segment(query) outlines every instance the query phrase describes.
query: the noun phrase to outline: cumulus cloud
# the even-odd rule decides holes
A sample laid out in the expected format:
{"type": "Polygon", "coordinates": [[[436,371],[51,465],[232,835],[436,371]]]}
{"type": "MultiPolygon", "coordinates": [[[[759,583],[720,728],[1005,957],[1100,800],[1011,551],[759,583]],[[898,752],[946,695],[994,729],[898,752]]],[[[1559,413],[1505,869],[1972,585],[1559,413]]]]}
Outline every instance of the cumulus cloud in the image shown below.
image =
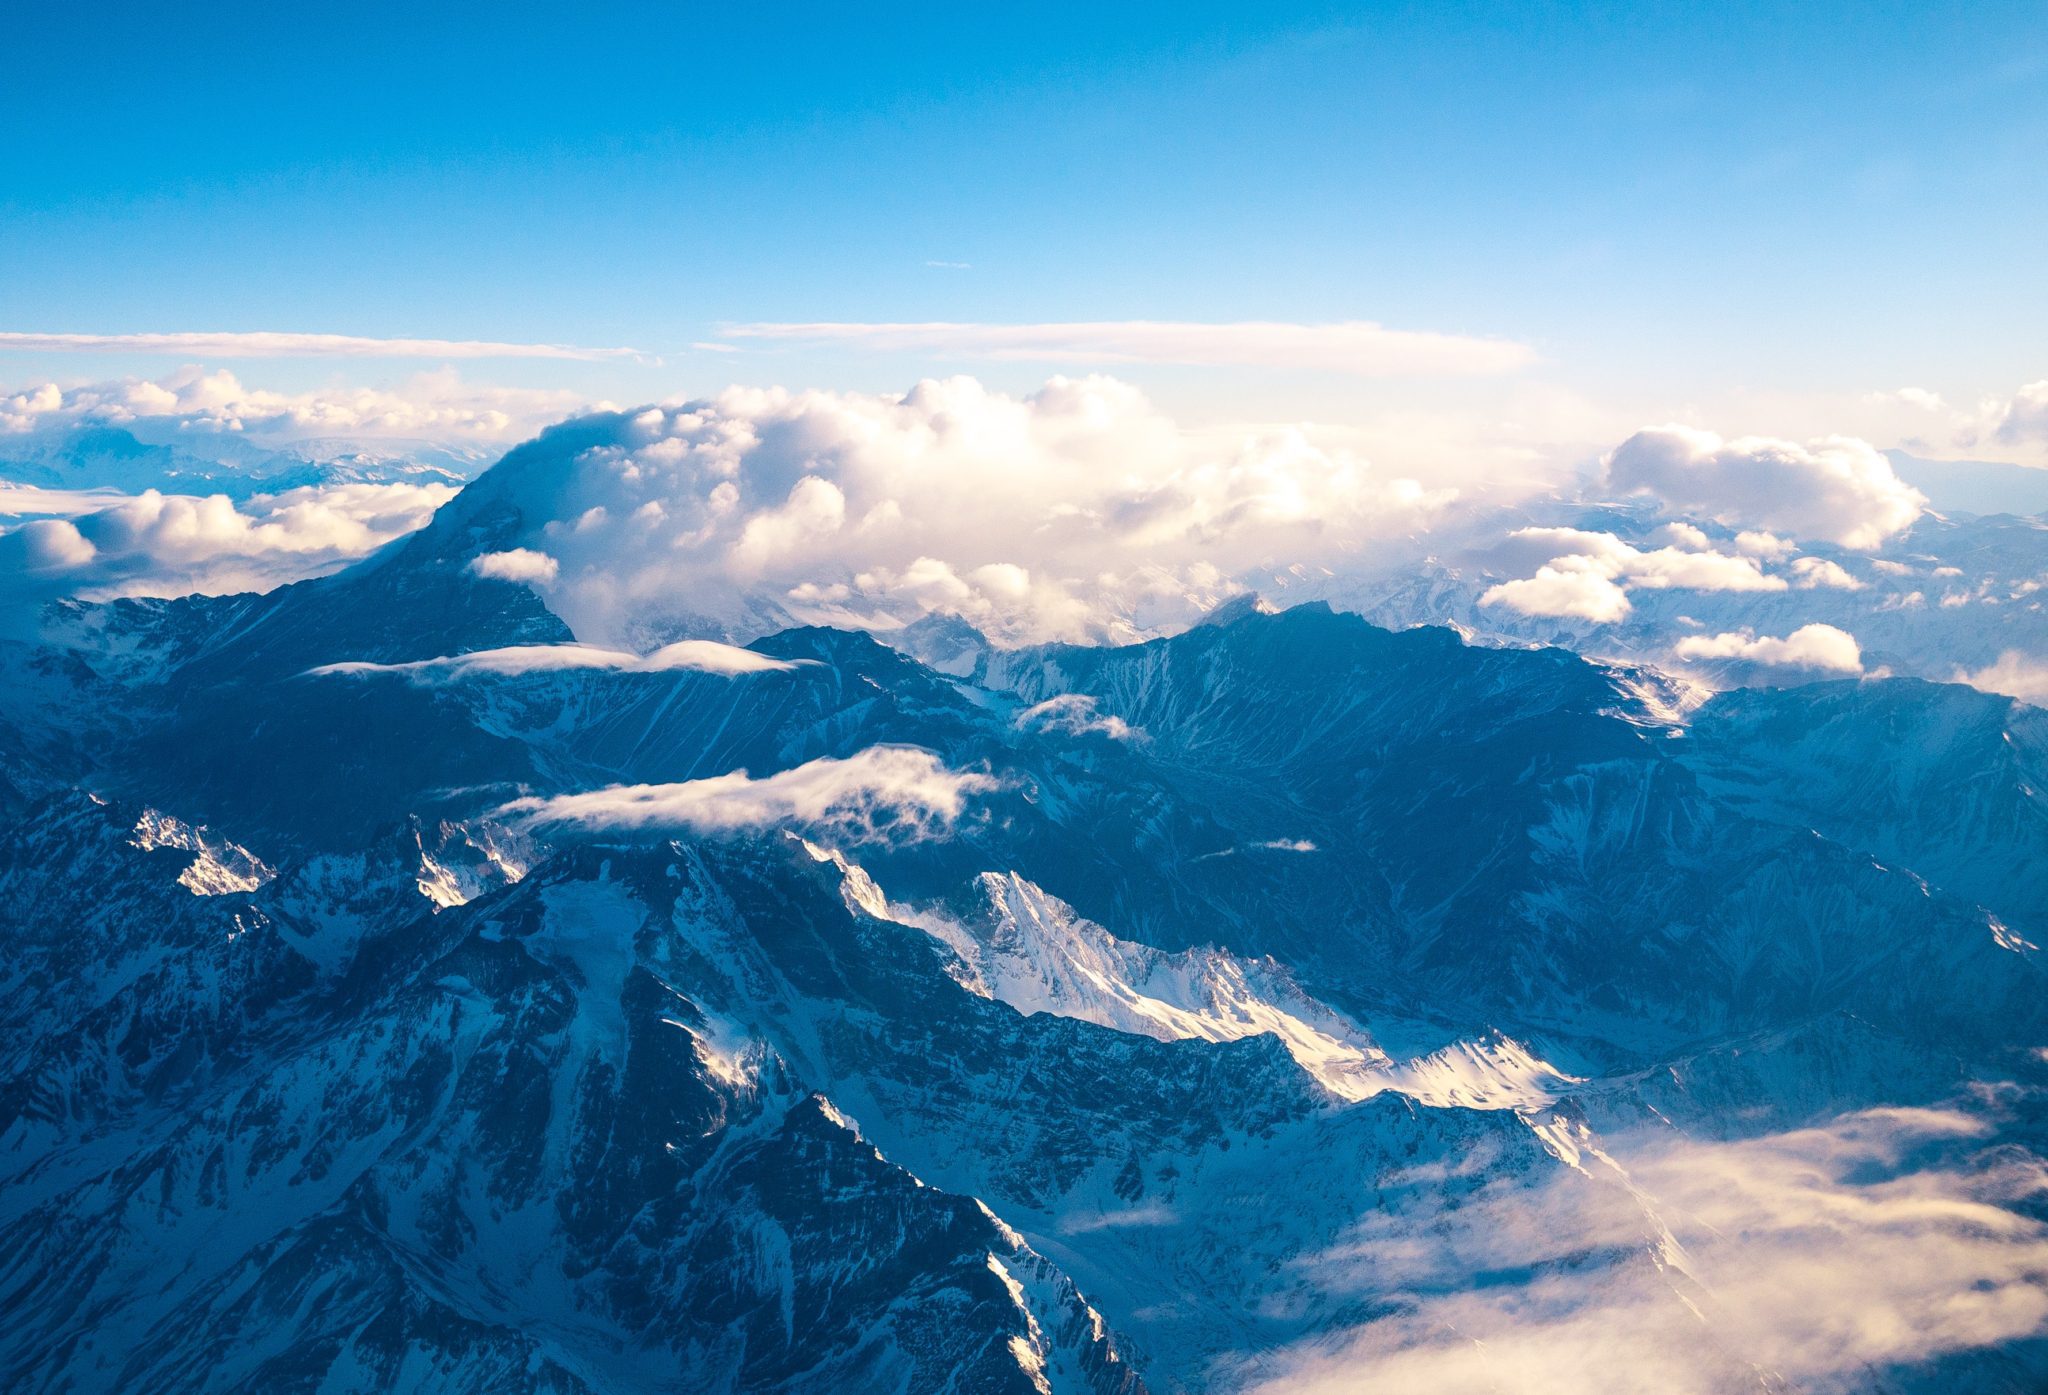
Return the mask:
{"type": "Polygon", "coordinates": [[[1500,551],[1504,559],[1546,557],[1555,565],[1563,558],[1578,558],[1586,567],[1634,586],[1712,591],[1781,591],[1788,588],[1785,579],[1765,573],[1755,557],[1723,554],[1705,547],[1705,537],[1694,527],[1689,532],[1700,536],[1697,545],[1683,532],[1677,534],[1687,545],[1666,546],[1651,550],[1638,549],[1611,534],[1563,527],[1528,527],[1512,531],[1500,551]]]}
{"type": "Polygon", "coordinates": [[[2048,661],[2011,649],[2002,652],[1994,663],[1975,670],[1958,669],[1954,676],[1955,681],[1968,684],[1983,691],[2016,698],[2035,706],[2048,707],[2048,661]]]}
{"type": "Polygon", "coordinates": [[[1097,734],[1119,741],[1129,741],[1142,738],[1145,734],[1114,714],[1100,712],[1094,695],[1073,693],[1059,695],[1024,709],[1015,717],[1015,724],[1021,731],[1048,732],[1075,736],[1097,734]]]}
{"type": "Polygon", "coordinates": [[[1800,589],[1821,589],[1860,590],[1865,585],[1835,561],[1808,556],[1795,559],[1789,566],[1795,580],[1793,584],[1800,589]]]}
{"type": "Polygon", "coordinates": [[[691,640],[678,642],[644,655],[579,644],[513,646],[403,663],[348,662],[325,665],[309,671],[310,677],[389,675],[402,677],[418,686],[444,686],[479,678],[579,671],[650,673],[686,671],[733,677],[770,672],[788,672],[819,665],[813,660],[782,660],[742,648],[711,641],[691,640]]]}
{"type": "Polygon", "coordinates": [[[1747,631],[1681,638],[1673,648],[1680,659],[1733,659],[1764,665],[1853,673],[1862,672],[1861,651],[1853,635],[1831,625],[1815,623],[1802,626],[1783,638],[1754,635],[1747,631]]]}
{"type": "Polygon", "coordinates": [[[1582,619],[1608,624],[1623,618],[1633,609],[1625,590],[1610,578],[1595,559],[1568,555],[1540,567],[1532,577],[1507,581],[1491,587],[1480,596],[1480,605],[1503,607],[1526,615],[1582,619]]]}
{"type": "Polygon", "coordinates": [[[1726,441],[1714,434],[1678,425],[1640,431],[1610,453],[1606,463],[1606,481],[1616,491],[1653,494],[1671,511],[1813,539],[1822,539],[1859,549],[1872,549],[1911,525],[1927,505],[1926,497],[1898,478],[1887,458],[1865,441],[1831,436],[1804,444],[1754,437],[1726,441]]]}
{"type": "Polygon", "coordinates": [[[1713,591],[1784,591],[1788,585],[1784,578],[1766,573],[1755,558],[1714,552],[1701,529],[1681,522],[1658,530],[1668,545],[1650,550],[1640,549],[1611,534],[1563,527],[1531,527],[1514,530],[1495,551],[1496,560],[1509,565],[1526,565],[1547,557],[1532,576],[1497,584],[1481,594],[1480,605],[1510,609],[1528,615],[1583,619],[1605,624],[1619,620],[1632,612],[1627,587],[1713,591]]]}
{"type": "Polygon", "coordinates": [[[445,485],[344,484],[295,489],[236,502],[223,495],[200,497],[148,491],[66,519],[35,519],[0,532],[0,592],[31,597],[71,593],[93,599],[127,595],[171,595],[259,590],[335,568],[421,526],[456,492],[445,485]]]}
{"type": "Polygon", "coordinates": [[[1937,391],[1908,385],[1886,393],[1875,394],[1878,400],[1893,402],[1923,411],[1934,412],[1946,411],[1948,403],[1937,391]]]}
{"type": "Polygon", "coordinates": [[[1999,411],[1995,434],[2000,440],[2012,443],[2027,442],[2048,442],[2048,378],[2021,387],[1999,411]]]}
{"type": "Polygon", "coordinates": [[[530,525],[518,547],[556,559],[558,576],[534,584],[581,638],[638,649],[678,631],[746,638],[794,620],[885,628],[935,611],[962,616],[1004,641],[1123,638],[1190,620],[1242,589],[1233,576],[1271,561],[1342,564],[1374,540],[1420,529],[1454,496],[1374,472],[1359,456],[1298,427],[1209,432],[1184,431],[1126,383],[1056,377],[1029,397],[1008,397],[967,378],[923,382],[901,396],[732,388],[714,398],[655,408],[602,425],[611,440],[504,480],[530,525]]]}
{"type": "Polygon", "coordinates": [[[1512,372],[1534,363],[1536,355],[1528,346],[1510,341],[1454,334],[1393,330],[1374,323],[1355,321],[1319,324],[1264,322],[1214,323],[1126,321],[1023,324],[947,323],[757,323],[724,325],[723,336],[760,341],[845,345],[870,350],[1071,364],[1139,363],[1271,367],[1318,370],[1379,377],[1487,375],[1512,372]]]}
{"type": "Polygon", "coordinates": [[[503,581],[549,583],[555,580],[559,572],[559,565],[555,558],[543,552],[524,548],[516,548],[504,551],[480,554],[471,560],[468,569],[477,576],[503,581]]]}
{"type": "Polygon", "coordinates": [[[1368,1294],[1385,1316],[1267,1369],[1258,1391],[1306,1395],[1363,1390],[1440,1395],[1706,1395],[1756,1389],[1762,1371],[1798,1390],[1835,1395],[1872,1388],[1874,1369],[1901,1368],[2037,1336],[2048,1329],[2048,1226],[2022,1211],[2048,1189],[2048,1170],[2034,1156],[1993,1148],[1981,1119],[1959,1110],[1875,1109],[1814,1128],[1730,1143],[1634,1139],[1611,1145],[1621,1168],[1602,1162],[1539,1187],[1503,1180],[1466,1195],[1420,1176],[1381,1188],[1393,1199],[1341,1244],[1303,1268],[1306,1280],[1340,1294],[1368,1294]]]}
{"type": "Polygon", "coordinates": [[[999,787],[991,775],[947,768],[934,753],[913,747],[877,745],[844,759],[822,758],[756,780],[743,771],[677,784],[617,786],[578,794],[515,800],[499,812],[534,827],[573,827],[596,831],[688,830],[718,832],[788,825],[831,832],[860,841],[915,841],[953,825],[965,812],[969,796],[999,787]]]}
{"type": "Polygon", "coordinates": [[[106,334],[0,331],[0,351],[136,353],[218,358],[339,357],[352,358],[528,358],[589,361],[647,357],[638,350],[627,348],[593,348],[563,345],[488,341],[365,337],[319,333],[265,332],[195,332],[106,334]]]}

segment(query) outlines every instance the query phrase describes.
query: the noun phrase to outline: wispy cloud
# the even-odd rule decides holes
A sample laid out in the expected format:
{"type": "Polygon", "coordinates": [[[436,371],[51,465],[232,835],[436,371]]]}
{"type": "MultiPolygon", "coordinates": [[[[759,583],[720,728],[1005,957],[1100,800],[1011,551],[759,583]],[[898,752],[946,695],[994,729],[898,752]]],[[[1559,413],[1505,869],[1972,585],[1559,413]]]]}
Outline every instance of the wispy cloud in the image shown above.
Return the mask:
{"type": "Polygon", "coordinates": [[[1765,1371],[1792,1389],[1838,1395],[1885,1385],[1878,1372],[2037,1336],[2048,1328],[2048,1228],[2026,1212],[2048,1183],[2040,1158],[1996,1146],[1981,1118],[1951,1110],[1875,1109],[1819,1127],[1738,1142],[1618,1142],[1629,1185],[1606,1186],[1569,1172],[1545,1188],[1506,1178],[1463,1200],[1430,1185],[1389,1194],[1413,1197],[1372,1214],[1348,1241],[1306,1267],[1306,1278],[1344,1294],[1371,1294],[1384,1315],[1351,1333],[1267,1362],[1255,1391],[1307,1395],[1364,1390],[1460,1395],[1711,1395],[1759,1389],[1765,1371]],[[1645,1256],[1646,1224],[1668,1226],[1656,1264],[1616,1262],[1631,1251],[1645,1256]]]}
{"type": "Polygon", "coordinates": [[[907,841],[925,837],[955,822],[965,811],[968,795],[997,787],[991,775],[948,768],[932,752],[905,746],[876,746],[844,759],[821,758],[757,779],[742,771],[683,783],[619,786],[555,797],[521,799],[504,806],[501,813],[538,826],[630,831],[686,829],[714,832],[788,825],[831,830],[854,841],[907,841]]]}
{"type": "Polygon", "coordinates": [[[2034,658],[2014,648],[2002,652],[1994,663],[1973,671],[1957,668],[1953,681],[1965,683],[1987,692],[2013,697],[2037,706],[2048,706],[2048,660],[2034,658]]]}
{"type": "Polygon", "coordinates": [[[396,675],[419,686],[439,686],[481,677],[515,677],[528,674],[579,671],[603,671],[631,673],[695,672],[733,677],[762,672],[786,672],[816,665],[816,661],[778,659],[739,647],[711,641],[691,640],[676,642],[645,655],[579,644],[514,646],[404,663],[343,662],[310,669],[308,676],[396,675]]]}
{"type": "Polygon", "coordinates": [[[1223,366],[1261,366],[1328,371],[1376,377],[1493,375],[1512,372],[1536,362],[1531,347],[1508,340],[1434,332],[1395,330],[1364,320],[1317,324],[1278,322],[1207,323],[1162,321],[1106,321],[1023,324],[948,323],[747,323],[722,326],[723,337],[795,343],[843,345],[869,351],[897,351],[1051,363],[1142,363],[1223,366]]]}
{"type": "Polygon", "coordinates": [[[112,352],[251,359],[297,357],[470,359],[511,358],[590,361],[649,358],[640,349],[490,341],[369,337],[316,333],[276,332],[192,332],[106,334],[0,331],[0,351],[54,353],[73,352],[112,352]]]}

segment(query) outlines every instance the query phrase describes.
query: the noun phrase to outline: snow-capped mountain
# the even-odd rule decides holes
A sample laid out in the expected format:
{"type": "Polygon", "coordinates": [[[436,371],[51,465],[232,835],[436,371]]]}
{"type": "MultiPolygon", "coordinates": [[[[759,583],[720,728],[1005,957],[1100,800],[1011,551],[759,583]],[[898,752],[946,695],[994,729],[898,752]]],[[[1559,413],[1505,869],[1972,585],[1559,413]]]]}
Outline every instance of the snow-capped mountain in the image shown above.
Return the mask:
{"type": "Polygon", "coordinates": [[[562,455],[562,439],[494,468],[420,531],[341,573],[259,595],[53,606],[35,643],[8,643],[0,719],[0,1237],[0,1376],[22,1390],[1113,1391],[1243,1390],[1378,1347],[1483,1354],[1488,1293],[1551,1307],[1594,1290],[1644,1331],[1680,1331],[1700,1389],[1778,1391],[1801,1369],[1721,1257],[1735,1229],[1664,1160],[1711,1143],[1733,1177],[1852,1119],[1922,1129],[1886,1166],[1969,1152],[1973,1226],[2003,1216],[2006,1268],[1957,1273],[2005,1306],[1927,1360],[1856,1345],[1852,1373],[1870,1389],[2038,1389],[2048,1362],[2019,1313],[2042,1279],[2036,1218],[1986,1189],[2042,1152],[2044,737],[2039,710],[1959,686],[1893,677],[1721,693],[1555,648],[1473,644],[1446,627],[1386,629],[1324,605],[1237,605],[1187,632],[1130,646],[993,649],[960,622],[930,621],[893,637],[801,626],[722,643],[763,621],[672,604],[699,632],[631,650],[582,645],[526,584],[478,560],[515,551],[562,455]]]}

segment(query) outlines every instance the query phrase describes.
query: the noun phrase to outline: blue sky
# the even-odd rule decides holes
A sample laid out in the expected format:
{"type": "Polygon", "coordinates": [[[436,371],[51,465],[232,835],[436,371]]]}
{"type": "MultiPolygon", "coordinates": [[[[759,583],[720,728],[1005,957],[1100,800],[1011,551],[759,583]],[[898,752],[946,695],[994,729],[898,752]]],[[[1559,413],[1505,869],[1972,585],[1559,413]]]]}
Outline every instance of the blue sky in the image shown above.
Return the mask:
{"type": "MultiPolygon", "coordinates": [[[[734,341],[721,326],[762,322],[1374,321],[1399,329],[1511,339],[1534,350],[1525,378],[1653,416],[1706,412],[1728,430],[1824,423],[1826,403],[1913,384],[1968,402],[2048,375],[2048,33],[2039,4],[1968,5],[1460,6],[1451,5],[1071,6],[351,6],[344,16],[275,5],[32,7],[12,18],[0,108],[0,331],[60,333],[264,330],[639,347],[663,361],[491,363],[489,377],[631,400],[749,380],[877,390],[949,370],[1020,388],[1074,362],[990,361],[970,351],[734,341]]],[[[1412,388],[1294,365],[1207,367],[1109,363],[1179,411],[1343,418],[1408,394],[1505,411],[1500,388],[1412,388]]],[[[162,369],[161,356],[4,352],[0,384],[162,369]]],[[[334,363],[296,359],[236,371],[288,386],[333,378],[334,363]]],[[[347,366],[354,378],[416,371],[418,363],[347,366]]]]}

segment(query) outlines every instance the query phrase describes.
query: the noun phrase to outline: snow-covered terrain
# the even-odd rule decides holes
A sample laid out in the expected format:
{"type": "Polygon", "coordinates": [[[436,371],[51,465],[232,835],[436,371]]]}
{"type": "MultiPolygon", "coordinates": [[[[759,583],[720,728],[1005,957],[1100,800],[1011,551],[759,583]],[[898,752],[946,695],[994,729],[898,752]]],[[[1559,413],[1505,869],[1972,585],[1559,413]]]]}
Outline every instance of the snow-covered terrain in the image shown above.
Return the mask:
{"type": "MultiPolygon", "coordinates": [[[[2048,747],[2040,709],[1967,686],[1899,676],[1724,689],[1733,672],[1667,676],[1647,639],[1603,662],[1550,646],[1479,600],[1506,575],[1446,563],[1382,594],[1283,609],[1244,598],[1184,632],[1125,646],[994,647],[956,617],[876,636],[674,601],[641,650],[585,646],[504,558],[546,522],[524,512],[560,461],[540,452],[468,488],[425,529],[338,573],[260,594],[51,604],[34,636],[0,643],[0,1385],[74,1391],[1233,1391],[1355,1379],[1358,1389],[1520,1390],[1518,1366],[1591,1365],[1606,1352],[1663,1388],[2028,1392],[2048,1381],[2048,1232],[2040,1221],[2048,747]]],[[[1969,537],[2014,576],[2032,541],[2018,523],[1921,522],[1922,577],[1969,537]]],[[[1718,593],[1702,627],[1778,629],[1785,592],[1718,593]]],[[[1854,601],[1869,663],[1893,583],[1872,572],[1854,601]]],[[[2000,600],[2004,639],[2036,612],[2000,600]]]]}

